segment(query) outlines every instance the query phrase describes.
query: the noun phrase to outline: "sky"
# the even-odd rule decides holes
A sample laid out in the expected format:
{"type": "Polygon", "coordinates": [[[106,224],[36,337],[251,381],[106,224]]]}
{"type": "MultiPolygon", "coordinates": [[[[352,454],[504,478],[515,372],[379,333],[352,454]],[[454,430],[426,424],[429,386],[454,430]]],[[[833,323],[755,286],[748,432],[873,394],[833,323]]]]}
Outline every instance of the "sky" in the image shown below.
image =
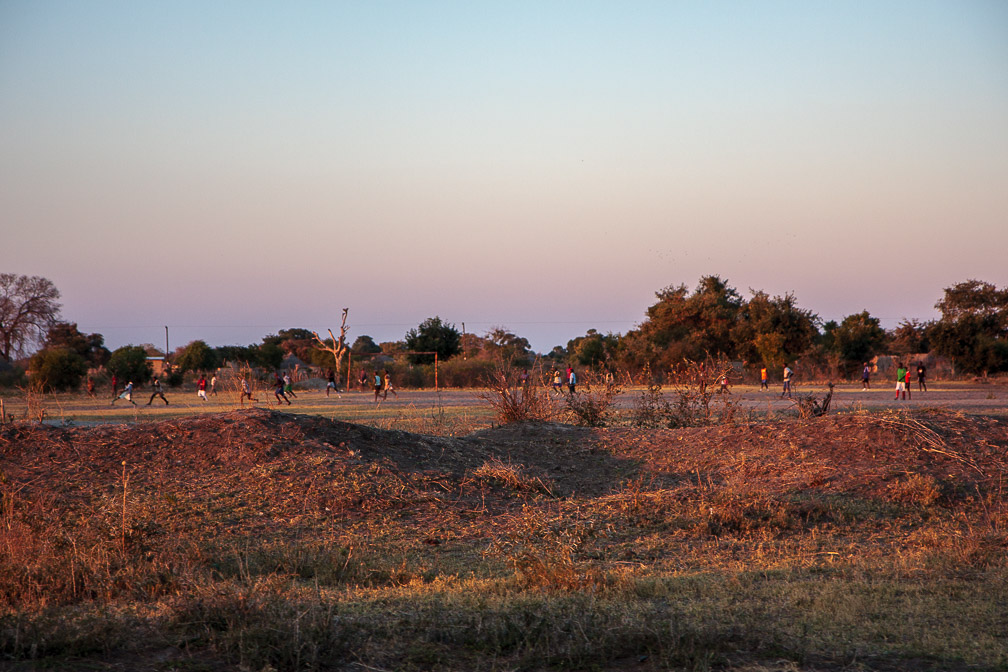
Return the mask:
{"type": "Polygon", "coordinates": [[[748,299],[751,289],[794,298],[825,321],[867,310],[889,329],[905,319],[933,319],[944,288],[971,278],[1008,286],[1008,4],[1000,0],[836,2],[662,1],[348,2],[0,0],[0,272],[49,277],[61,291],[62,316],[85,332],[103,333],[108,346],[164,342],[167,325],[172,349],[198,338],[215,345],[255,343],[282,328],[338,329],[341,310],[348,307],[348,336],[392,342],[432,315],[476,335],[504,326],[544,353],[588,331],[625,333],[642,323],[659,290],[718,274],[748,299]]]}

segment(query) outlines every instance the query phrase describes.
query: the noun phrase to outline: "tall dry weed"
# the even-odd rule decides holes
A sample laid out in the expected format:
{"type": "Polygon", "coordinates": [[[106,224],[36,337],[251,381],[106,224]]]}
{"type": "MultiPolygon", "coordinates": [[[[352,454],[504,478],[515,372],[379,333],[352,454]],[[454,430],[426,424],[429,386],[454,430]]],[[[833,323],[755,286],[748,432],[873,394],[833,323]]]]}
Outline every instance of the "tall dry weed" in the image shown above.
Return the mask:
{"type": "Polygon", "coordinates": [[[667,376],[669,381],[667,391],[654,382],[635,400],[630,419],[635,426],[654,428],[663,426],[668,428],[689,427],[731,423],[737,421],[742,405],[729,393],[721,393],[720,379],[733,373],[733,368],[729,360],[708,358],[702,361],[685,360],[671,369],[667,376]]]}
{"type": "Polygon", "coordinates": [[[559,409],[555,401],[549,397],[548,390],[542,380],[536,381],[534,376],[520,370],[507,362],[498,360],[485,380],[486,391],[478,393],[477,397],[491,406],[499,422],[504,423],[522,422],[532,420],[550,420],[559,416],[559,409]]]}
{"type": "Polygon", "coordinates": [[[44,390],[43,381],[37,379],[29,381],[25,387],[20,388],[23,394],[26,407],[25,414],[25,419],[30,422],[42,423],[47,414],[44,404],[44,390]]]}

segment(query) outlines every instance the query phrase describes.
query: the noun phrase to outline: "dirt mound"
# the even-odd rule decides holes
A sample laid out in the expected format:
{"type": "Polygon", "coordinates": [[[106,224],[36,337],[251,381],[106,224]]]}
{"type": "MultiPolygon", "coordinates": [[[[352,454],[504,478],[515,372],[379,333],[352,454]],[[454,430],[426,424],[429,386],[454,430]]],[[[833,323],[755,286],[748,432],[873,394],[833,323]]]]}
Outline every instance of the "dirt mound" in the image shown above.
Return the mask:
{"type": "Polygon", "coordinates": [[[251,464],[287,456],[321,453],[364,459],[392,459],[407,468],[413,468],[452,453],[453,440],[382,430],[314,416],[296,415],[259,408],[152,423],[90,427],[54,427],[34,425],[14,425],[0,433],[0,451],[9,457],[47,454],[54,458],[69,455],[94,463],[123,461],[170,465],[184,463],[191,466],[251,464]]]}
{"type": "Polygon", "coordinates": [[[609,452],[638,459],[647,474],[666,479],[697,478],[731,481],[778,493],[795,492],[811,489],[874,496],[890,491],[890,481],[913,474],[926,475],[954,489],[992,487],[1008,473],[1008,424],[995,419],[933,411],[912,414],[904,413],[839,415],[802,421],[787,421],[642,433],[629,430],[608,433],[605,442],[609,452]]]}
{"type": "Polygon", "coordinates": [[[855,414],[805,420],[669,430],[591,429],[552,423],[532,423],[502,426],[461,438],[434,437],[379,429],[321,418],[258,408],[147,424],[70,428],[18,425],[0,431],[0,457],[6,475],[24,482],[53,469],[72,477],[93,478],[99,473],[121,478],[124,467],[138,478],[191,480],[213,474],[244,476],[282,464],[291,475],[316,482],[327,477],[337,480],[382,469],[399,479],[440,478],[441,488],[453,491],[488,465],[543,483],[553,496],[597,496],[621,487],[629,478],[648,482],[652,488],[668,487],[687,480],[730,483],[782,494],[810,489],[875,496],[890,490],[891,481],[913,474],[926,474],[951,493],[991,486],[1005,476],[1008,426],[999,420],[934,411],[914,414],[855,414]]]}
{"type": "MultiPolygon", "coordinates": [[[[1003,420],[938,412],[857,414],[687,429],[592,429],[549,423],[510,424],[456,439],[418,435],[262,408],[153,423],[61,428],[20,424],[0,429],[0,607],[81,608],[106,619],[107,604],[125,607],[167,618],[179,636],[160,645],[174,652],[237,659],[231,633],[248,642],[263,632],[300,633],[303,600],[332,590],[332,608],[319,609],[318,633],[331,632],[356,600],[375,622],[353,636],[385,648],[406,604],[429,582],[438,604],[412,628],[428,633],[431,623],[452,616],[441,591],[485,586],[473,623],[484,623],[485,606],[509,591],[538,614],[543,595],[618,595],[662,605],[687,603],[706,577],[727,572],[740,596],[763,609],[763,582],[783,581],[784,596],[822,575],[827,593],[848,576],[860,586],[862,571],[885,577],[943,572],[957,583],[933,592],[957,592],[970,577],[994,577],[977,591],[1000,585],[1008,546],[1004,484],[1008,469],[1008,425],[1003,420]],[[404,601],[389,600],[399,586],[404,601]]],[[[764,656],[763,622],[775,628],[797,605],[775,597],[781,605],[755,612],[752,639],[736,640],[764,656]]],[[[712,622],[721,622],[728,596],[709,602],[712,622]]],[[[368,658],[384,669],[399,668],[383,652],[368,658]]],[[[858,623],[867,602],[855,601],[846,613],[858,623]]],[[[104,641],[93,649],[74,646],[49,651],[109,651],[104,641]]],[[[809,616],[815,627],[833,619],[809,616]]],[[[169,632],[154,620],[149,632],[169,632]]],[[[557,632],[565,626],[549,624],[541,632],[557,632]]],[[[688,605],[682,622],[696,617],[688,605]]],[[[27,620],[24,633],[40,626],[27,620]]]]}

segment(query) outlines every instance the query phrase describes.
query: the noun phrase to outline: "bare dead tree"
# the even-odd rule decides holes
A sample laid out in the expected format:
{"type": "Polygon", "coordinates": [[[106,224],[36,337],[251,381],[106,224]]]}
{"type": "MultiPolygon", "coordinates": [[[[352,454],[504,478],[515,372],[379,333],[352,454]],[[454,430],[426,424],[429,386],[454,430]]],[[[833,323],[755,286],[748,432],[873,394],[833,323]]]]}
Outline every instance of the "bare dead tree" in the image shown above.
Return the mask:
{"type": "Polygon", "coordinates": [[[340,329],[340,335],[338,339],[333,335],[332,329],[328,329],[329,341],[322,339],[317,332],[312,332],[316,342],[313,344],[316,349],[322,351],[327,352],[333,355],[335,360],[335,375],[338,381],[340,377],[341,364],[342,358],[349,348],[346,344],[346,337],[347,327],[346,323],[348,312],[348,308],[344,308],[342,312],[342,319],[340,329]]]}

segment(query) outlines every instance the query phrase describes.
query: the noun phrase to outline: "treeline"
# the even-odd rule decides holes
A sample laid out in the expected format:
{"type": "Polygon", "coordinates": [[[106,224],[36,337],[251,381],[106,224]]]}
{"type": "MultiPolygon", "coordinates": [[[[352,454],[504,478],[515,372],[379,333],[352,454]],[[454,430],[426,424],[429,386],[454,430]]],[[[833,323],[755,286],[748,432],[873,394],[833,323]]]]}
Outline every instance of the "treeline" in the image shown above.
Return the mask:
{"type": "Polygon", "coordinates": [[[656,293],[657,302],[647,309],[646,318],[639,327],[623,335],[592,332],[567,343],[566,358],[586,366],[603,366],[634,371],[646,368],[656,371],[668,370],[685,359],[697,361],[709,356],[741,361],[751,368],[767,367],[777,369],[798,361],[829,376],[850,377],[876,355],[908,356],[917,353],[933,353],[950,358],[961,373],[983,375],[1008,370],[1008,289],[1000,289],[989,283],[970,280],[948,287],[936,305],[942,317],[931,321],[904,319],[895,329],[885,330],[867,310],[846,316],[840,321],[823,321],[813,312],[799,306],[793,293],[772,297],[762,291],[752,291],[750,299],[744,299],[738,291],[718,276],[704,276],[692,292],[684,285],[668,287],[656,293]]]}
{"type": "Polygon", "coordinates": [[[0,274],[0,385],[23,384],[25,367],[48,390],[76,389],[86,375],[112,375],[142,385],[153,375],[149,357],[166,357],[171,366],[164,382],[177,386],[189,372],[210,372],[229,362],[265,373],[278,370],[289,355],[323,372],[332,368],[356,381],[358,369],[392,369],[400,386],[430,386],[437,374],[441,385],[460,386],[481,384],[493,363],[504,361],[521,368],[539,367],[544,370],[572,365],[621,374],[635,380],[658,379],[684,361],[711,358],[737,360],[753,371],[765,366],[777,370],[795,362],[829,377],[850,377],[876,355],[938,354],[949,358],[961,373],[983,375],[1008,370],[1008,290],[975,279],[946,288],[936,305],[942,316],[934,321],[903,320],[895,329],[885,330],[867,310],[846,316],[840,321],[822,321],[813,311],[800,307],[793,293],[775,297],[753,289],[747,299],[718,275],[703,276],[693,290],[684,285],[662,288],[639,326],[622,335],[591,330],[544,355],[533,352],[527,339],[499,326],[482,335],[460,334],[454,325],[433,316],[407,332],[401,341],[377,343],[368,335],[357,336],[349,350],[349,359],[336,363],[331,353],[319,348],[312,331],[302,328],[283,329],[251,345],[212,346],[198,339],[167,354],[152,345],[128,345],[109,352],[101,334],[83,334],[74,323],[59,321],[59,293],[48,279],[0,274]],[[34,338],[41,346],[21,367],[15,366],[13,355],[22,353],[34,338]]]}

